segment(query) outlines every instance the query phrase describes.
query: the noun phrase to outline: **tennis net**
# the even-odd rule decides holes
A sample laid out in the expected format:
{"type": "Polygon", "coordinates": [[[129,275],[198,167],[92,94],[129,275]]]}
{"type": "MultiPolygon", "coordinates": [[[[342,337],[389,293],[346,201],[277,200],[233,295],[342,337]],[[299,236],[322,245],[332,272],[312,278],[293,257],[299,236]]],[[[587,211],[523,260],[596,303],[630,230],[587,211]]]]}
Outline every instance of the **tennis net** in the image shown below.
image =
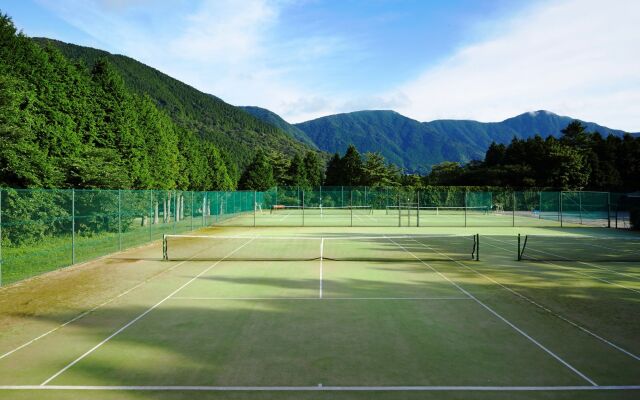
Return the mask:
{"type": "Polygon", "coordinates": [[[414,207],[401,205],[399,206],[386,206],[386,214],[391,215],[396,215],[407,211],[415,213],[419,212],[420,214],[429,215],[455,215],[474,214],[488,214],[490,210],[490,207],[484,206],[471,206],[467,207],[461,206],[419,206],[421,207],[413,206],[414,207]]]}
{"type": "Polygon", "coordinates": [[[617,262],[631,262],[640,261],[640,238],[611,238],[595,237],[527,235],[523,237],[518,235],[518,260],[554,261],[617,262]]]}
{"type": "Polygon", "coordinates": [[[364,215],[373,213],[373,207],[369,205],[355,206],[305,206],[273,205],[271,208],[271,214],[295,214],[318,215],[344,215],[357,214],[364,215]]]}
{"type": "Polygon", "coordinates": [[[299,261],[322,260],[349,261],[388,261],[393,262],[426,260],[479,260],[479,235],[468,235],[464,236],[450,235],[437,236],[433,235],[349,237],[264,237],[177,235],[165,235],[163,242],[163,259],[175,261],[183,260],[242,261],[299,261]]]}

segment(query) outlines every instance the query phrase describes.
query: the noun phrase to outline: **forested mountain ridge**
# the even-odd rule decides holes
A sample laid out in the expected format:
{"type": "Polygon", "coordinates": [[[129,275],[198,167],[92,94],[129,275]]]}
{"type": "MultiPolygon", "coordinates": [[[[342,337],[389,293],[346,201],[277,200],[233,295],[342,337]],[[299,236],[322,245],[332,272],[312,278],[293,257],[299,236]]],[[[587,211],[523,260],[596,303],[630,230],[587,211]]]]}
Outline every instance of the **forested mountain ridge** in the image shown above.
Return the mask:
{"type": "Polygon", "coordinates": [[[258,148],[281,152],[291,157],[296,154],[302,154],[311,147],[297,141],[276,125],[264,122],[238,107],[233,106],[212,95],[204,93],[157,70],[131,58],[125,56],[112,54],[105,51],[45,38],[32,39],[43,46],[54,46],[71,60],[80,60],[90,68],[100,59],[107,59],[122,76],[127,87],[138,94],[149,96],[159,107],[167,112],[176,124],[196,132],[202,137],[212,142],[231,158],[232,167],[237,167],[233,174],[236,179],[240,177],[243,168],[250,162],[258,148]]]}
{"type": "Polygon", "coordinates": [[[272,111],[260,107],[250,106],[241,106],[240,108],[261,120],[277,127],[281,129],[295,139],[317,150],[316,144],[309,138],[305,132],[284,120],[284,119],[272,111]]]}
{"type": "MultiPolygon", "coordinates": [[[[420,122],[388,110],[374,110],[339,114],[324,117],[293,125],[306,133],[319,149],[330,152],[343,152],[351,142],[362,151],[380,152],[390,161],[410,172],[423,172],[432,166],[443,161],[467,162],[471,160],[483,158],[486,150],[492,142],[507,144],[514,138],[527,139],[537,135],[559,137],[562,129],[575,119],[545,111],[528,112],[503,121],[486,123],[470,120],[436,120],[429,122],[420,122]]],[[[588,131],[597,131],[603,135],[623,136],[624,132],[589,122],[582,122],[588,131]]]]}
{"type": "Polygon", "coordinates": [[[229,173],[229,167],[235,167],[212,142],[201,138],[192,130],[176,123],[148,97],[135,93],[128,88],[119,72],[107,59],[99,58],[89,69],[86,64],[72,62],[53,46],[42,47],[28,37],[18,32],[9,17],[0,13],[0,185],[17,188],[85,188],[229,190],[236,186],[236,181],[229,173]]]}

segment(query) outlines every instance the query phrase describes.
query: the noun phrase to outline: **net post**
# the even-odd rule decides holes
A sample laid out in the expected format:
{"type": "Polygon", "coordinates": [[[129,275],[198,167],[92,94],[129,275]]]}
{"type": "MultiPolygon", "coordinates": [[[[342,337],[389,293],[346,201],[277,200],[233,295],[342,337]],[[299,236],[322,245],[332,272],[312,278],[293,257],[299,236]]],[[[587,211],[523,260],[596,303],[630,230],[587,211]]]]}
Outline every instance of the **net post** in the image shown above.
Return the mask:
{"type": "Polygon", "coordinates": [[[256,222],[257,204],[257,193],[254,189],[253,194],[253,206],[254,210],[253,215],[253,227],[256,227],[256,222]]]}
{"type": "Polygon", "coordinates": [[[122,211],[121,204],[122,202],[121,189],[118,189],[118,247],[119,251],[122,251],[122,229],[121,225],[122,219],[122,211]]]}
{"type": "Polygon", "coordinates": [[[163,243],[162,247],[163,255],[163,259],[165,262],[168,258],[167,253],[167,235],[163,233],[163,243]]]}
{"type": "Polygon", "coordinates": [[[72,264],[75,264],[75,189],[71,189],[72,200],[71,203],[71,209],[72,212],[71,217],[71,222],[72,244],[71,248],[72,264]]]}
{"type": "Polygon", "coordinates": [[[480,261],[480,237],[478,233],[476,235],[476,261],[480,261]]]}
{"type": "Polygon", "coordinates": [[[522,234],[518,233],[517,238],[517,261],[521,261],[521,235],[522,234]]]}
{"type": "Polygon", "coordinates": [[[559,193],[559,214],[560,226],[563,227],[563,195],[562,197],[563,192],[561,190],[559,193]]]}

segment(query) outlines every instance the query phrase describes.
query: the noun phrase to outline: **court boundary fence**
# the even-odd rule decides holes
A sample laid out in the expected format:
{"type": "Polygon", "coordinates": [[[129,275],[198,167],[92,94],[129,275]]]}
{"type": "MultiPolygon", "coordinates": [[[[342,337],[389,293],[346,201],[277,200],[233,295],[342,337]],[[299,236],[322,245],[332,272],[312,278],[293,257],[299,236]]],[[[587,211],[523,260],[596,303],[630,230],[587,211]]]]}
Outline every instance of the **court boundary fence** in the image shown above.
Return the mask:
{"type": "Polygon", "coordinates": [[[434,207],[463,207],[456,224],[447,225],[446,217],[442,226],[491,226],[491,218],[485,218],[481,225],[474,225],[475,214],[467,211],[480,209],[499,216],[502,224],[511,220],[510,226],[518,226],[518,218],[524,215],[558,226],[581,224],[587,226],[628,227],[628,213],[619,207],[624,194],[603,192],[479,191],[463,187],[432,187],[415,190],[401,187],[323,187],[314,188],[276,187],[266,191],[226,191],[59,189],[24,189],[0,188],[0,286],[53,270],[93,259],[161,239],[166,234],[179,234],[214,225],[237,226],[260,226],[273,207],[294,205],[302,215],[282,225],[269,221],[269,226],[314,226],[318,219],[305,214],[324,208],[328,211],[341,209],[343,213],[337,226],[429,226],[430,216],[425,215],[434,207]],[[385,223],[377,225],[374,218],[353,212],[364,208],[387,214],[390,207],[397,207],[397,216],[380,218],[385,223]]]}

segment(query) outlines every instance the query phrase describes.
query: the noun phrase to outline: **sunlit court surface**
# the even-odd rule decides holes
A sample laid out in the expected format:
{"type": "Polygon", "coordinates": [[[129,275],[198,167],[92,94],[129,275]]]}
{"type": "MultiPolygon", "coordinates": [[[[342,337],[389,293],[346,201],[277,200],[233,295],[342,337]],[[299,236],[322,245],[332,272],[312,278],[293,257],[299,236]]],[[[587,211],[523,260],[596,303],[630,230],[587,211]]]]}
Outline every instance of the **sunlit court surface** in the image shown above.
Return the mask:
{"type": "Polygon", "coordinates": [[[223,399],[389,399],[394,398],[553,399],[631,399],[640,397],[640,320],[637,315],[640,296],[640,242],[636,234],[600,228],[518,227],[419,228],[415,227],[215,227],[180,235],[166,235],[164,240],[19,282],[0,290],[1,331],[0,338],[0,398],[79,399],[200,398],[223,399]]]}

